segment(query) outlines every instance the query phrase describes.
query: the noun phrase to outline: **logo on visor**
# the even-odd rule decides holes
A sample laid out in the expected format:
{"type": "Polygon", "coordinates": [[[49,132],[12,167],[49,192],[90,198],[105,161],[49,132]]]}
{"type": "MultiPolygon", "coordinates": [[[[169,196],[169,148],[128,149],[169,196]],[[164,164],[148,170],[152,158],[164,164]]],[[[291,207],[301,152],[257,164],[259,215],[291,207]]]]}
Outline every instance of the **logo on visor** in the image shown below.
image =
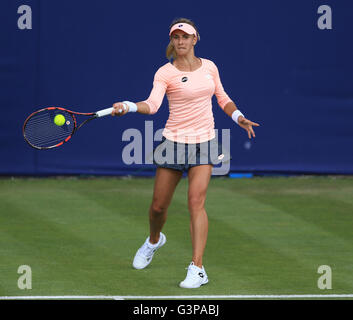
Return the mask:
{"type": "Polygon", "coordinates": [[[183,27],[183,24],[179,24],[181,25],[178,25],[178,27],[183,27]]]}
{"type": "Polygon", "coordinates": [[[183,77],[181,80],[183,82],[185,82],[189,79],[187,77],[183,77]]]}

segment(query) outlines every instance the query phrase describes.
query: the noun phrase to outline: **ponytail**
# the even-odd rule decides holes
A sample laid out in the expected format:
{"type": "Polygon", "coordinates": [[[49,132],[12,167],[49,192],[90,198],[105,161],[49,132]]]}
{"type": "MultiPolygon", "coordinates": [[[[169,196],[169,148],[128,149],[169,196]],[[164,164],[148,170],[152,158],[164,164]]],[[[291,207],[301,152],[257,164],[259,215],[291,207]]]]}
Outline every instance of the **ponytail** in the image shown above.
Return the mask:
{"type": "Polygon", "coordinates": [[[176,52],[172,43],[170,41],[169,43],[166,50],[166,56],[168,60],[173,60],[171,59],[175,60],[176,56],[176,52]]]}

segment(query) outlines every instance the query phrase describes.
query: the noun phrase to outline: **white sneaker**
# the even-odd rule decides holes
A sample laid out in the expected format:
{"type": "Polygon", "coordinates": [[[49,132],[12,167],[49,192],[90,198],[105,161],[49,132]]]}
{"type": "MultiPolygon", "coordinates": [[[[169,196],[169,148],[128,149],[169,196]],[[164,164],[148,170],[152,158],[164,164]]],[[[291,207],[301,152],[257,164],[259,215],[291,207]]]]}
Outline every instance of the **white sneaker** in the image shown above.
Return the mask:
{"type": "Polygon", "coordinates": [[[203,266],[200,268],[196,266],[195,266],[193,262],[191,262],[190,266],[189,264],[187,275],[184,281],[180,282],[179,286],[183,288],[198,288],[202,285],[208,283],[208,278],[205,270],[203,266]]]}
{"type": "Polygon", "coordinates": [[[152,260],[154,254],[157,249],[161,247],[166,243],[166,239],[165,235],[161,232],[160,233],[160,237],[158,243],[152,245],[149,241],[150,237],[147,238],[145,242],[138,250],[134,258],[133,263],[133,267],[136,269],[142,269],[148,266],[152,260]]]}

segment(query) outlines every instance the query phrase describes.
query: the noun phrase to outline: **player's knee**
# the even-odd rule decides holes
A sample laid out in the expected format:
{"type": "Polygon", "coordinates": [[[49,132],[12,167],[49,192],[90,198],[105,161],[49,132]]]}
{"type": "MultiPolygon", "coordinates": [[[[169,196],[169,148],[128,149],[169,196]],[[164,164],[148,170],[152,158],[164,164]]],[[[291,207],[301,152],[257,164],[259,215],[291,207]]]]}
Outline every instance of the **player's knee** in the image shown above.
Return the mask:
{"type": "Polygon", "coordinates": [[[154,215],[164,215],[167,211],[168,207],[159,202],[155,201],[153,201],[151,206],[151,210],[154,215]]]}
{"type": "Polygon", "coordinates": [[[200,193],[193,193],[195,194],[190,194],[188,197],[188,207],[191,212],[199,210],[203,208],[204,207],[205,199],[204,195],[200,193]]]}

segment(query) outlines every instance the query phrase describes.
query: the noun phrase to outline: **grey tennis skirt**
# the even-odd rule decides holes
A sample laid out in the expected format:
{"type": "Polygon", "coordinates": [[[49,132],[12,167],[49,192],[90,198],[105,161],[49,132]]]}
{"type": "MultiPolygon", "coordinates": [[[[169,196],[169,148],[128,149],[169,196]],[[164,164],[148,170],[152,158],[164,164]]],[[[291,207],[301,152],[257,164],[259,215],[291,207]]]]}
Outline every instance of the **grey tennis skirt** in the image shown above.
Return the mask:
{"type": "Polygon", "coordinates": [[[219,142],[216,138],[202,143],[180,143],[169,140],[163,137],[161,143],[153,150],[153,162],[157,167],[168,168],[182,171],[187,170],[192,167],[206,164],[217,165],[223,162],[231,161],[231,156],[229,150],[226,150],[219,142]]]}

